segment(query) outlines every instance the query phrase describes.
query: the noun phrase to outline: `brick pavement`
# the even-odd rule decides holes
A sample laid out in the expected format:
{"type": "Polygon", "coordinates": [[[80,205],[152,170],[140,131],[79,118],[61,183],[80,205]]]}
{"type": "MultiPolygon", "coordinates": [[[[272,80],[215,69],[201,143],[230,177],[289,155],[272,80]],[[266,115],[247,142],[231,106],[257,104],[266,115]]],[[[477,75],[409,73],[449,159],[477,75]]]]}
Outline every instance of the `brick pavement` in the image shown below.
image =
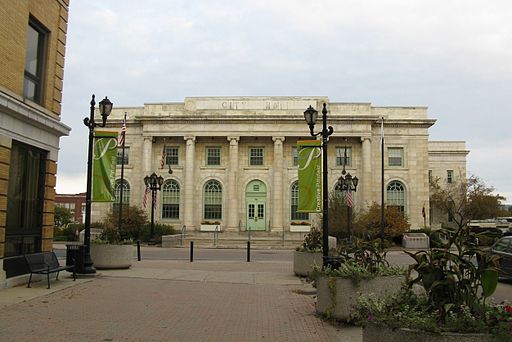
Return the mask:
{"type": "MultiPolygon", "coordinates": [[[[123,271],[101,271],[102,275],[87,281],[19,303],[6,306],[0,312],[0,341],[7,341],[220,341],[224,342],[235,341],[361,341],[360,329],[334,327],[315,316],[314,297],[310,294],[302,294],[303,285],[296,282],[296,278],[290,277],[291,265],[284,263],[194,263],[159,261],[136,262],[132,269],[123,271]],[[186,276],[188,272],[204,272],[190,278],[175,278],[176,274],[186,276]],[[156,277],[158,269],[168,277],[156,277]]],[[[44,292],[42,283],[37,285],[44,292]]],[[[71,282],[66,278],[62,282],[71,282]]]]}

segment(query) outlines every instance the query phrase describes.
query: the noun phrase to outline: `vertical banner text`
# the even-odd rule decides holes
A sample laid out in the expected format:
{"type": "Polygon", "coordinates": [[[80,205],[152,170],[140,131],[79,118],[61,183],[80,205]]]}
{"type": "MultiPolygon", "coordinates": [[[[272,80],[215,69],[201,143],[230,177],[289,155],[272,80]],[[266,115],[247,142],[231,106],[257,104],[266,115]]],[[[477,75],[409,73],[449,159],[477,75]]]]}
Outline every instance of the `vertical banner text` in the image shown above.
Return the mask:
{"type": "Polygon", "coordinates": [[[298,180],[299,184],[298,201],[298,212],[322,212],[322,162],[321,140],[305,140],[297,142],[298,166],[298,180]]]}
{"type": "Polygon", "coordinates": [[[115,202],[115,197],[114,190],[117,153],[117,132],[109,132],[101,131],[95,133],[93,153],[92,193],[92,202],[115,202]]]}

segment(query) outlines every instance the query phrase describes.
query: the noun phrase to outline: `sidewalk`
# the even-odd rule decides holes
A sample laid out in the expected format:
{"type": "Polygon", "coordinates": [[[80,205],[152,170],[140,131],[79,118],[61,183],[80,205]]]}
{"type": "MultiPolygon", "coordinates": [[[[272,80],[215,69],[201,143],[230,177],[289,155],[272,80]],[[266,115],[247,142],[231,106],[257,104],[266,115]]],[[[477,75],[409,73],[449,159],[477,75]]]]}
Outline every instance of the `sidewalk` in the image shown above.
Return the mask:
{"type": "Polygon", "coordinates": [[[336,327],[316,317],[314,290],[292,274],[292,264],[285,262],[194,262],[159,260],[134,261],[132,268],[125,270],[100,270],[95,278],[73,280],[63,273],[57,281],[52,281],[50,290],[46,289],[45,282],[34,283],[33,288],[17,287],[0,291],[0,328],[2,341],[282,341],[361,341],[361,329],[353,327],[336,327]]]}

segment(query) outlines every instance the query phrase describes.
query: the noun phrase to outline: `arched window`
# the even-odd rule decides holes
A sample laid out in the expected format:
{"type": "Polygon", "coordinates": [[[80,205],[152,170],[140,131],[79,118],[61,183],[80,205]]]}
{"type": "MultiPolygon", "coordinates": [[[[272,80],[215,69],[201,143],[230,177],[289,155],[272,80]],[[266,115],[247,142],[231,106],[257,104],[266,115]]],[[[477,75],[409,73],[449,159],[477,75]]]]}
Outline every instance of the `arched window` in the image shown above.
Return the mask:
{"type": "Polygon", "coordinates": [[[127,180],[124,179],[122,185],[120,179],[117,179],[115,183],[115,201],[112,208],[117,209],[118,207],[120,202],[120,198],[121,188],[121,186],[123,190],[122,199],[122,204],[125,205],[129,205],[130,195],[130,186],[127,180]]]}
{"type": "Polygon", "coordinates": [[[398,209],[400,213],[405,214],[406,210],[406,197],[405,186],[400,181],[396,181],[396,180],[389,183],[387,187],[387,207],[394,207],[398,209]]]}
{"type": "Polygon", "coordinates": [[[218,181],[214,180],[210,180],[204,185],[203,198],[204,208],[203,213],[204,219],[222,219],[222,185],[218,181]]]}
{"type": "Polygon", "coordinates": [[[296,220],[309,221],[309,213],[307,213],[297,212],[299,199],[298,198],[298,181],[297,181],[292,184],[291,189],[291,201],[290,199],[291,207],[290,205],[291,219],[292,221],[296,220]]]}
{"type": "Polygon", "coordinates": [[[174,180],[167,180],[162,186],[162,219],[179,219],[180,205],[180,187],[178,183],[174,180]]]}

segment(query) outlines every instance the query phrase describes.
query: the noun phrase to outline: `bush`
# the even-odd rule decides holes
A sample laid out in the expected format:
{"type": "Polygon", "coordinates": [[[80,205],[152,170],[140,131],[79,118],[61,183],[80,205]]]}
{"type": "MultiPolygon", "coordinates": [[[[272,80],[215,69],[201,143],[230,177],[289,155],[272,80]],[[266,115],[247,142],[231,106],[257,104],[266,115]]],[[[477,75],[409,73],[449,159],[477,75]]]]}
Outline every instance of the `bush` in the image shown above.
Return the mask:
{"type": "MultiPolygon", "coordinates": [[[[161,243],[162,237],[162,235],[169,235],[176,234],[176,232],[173,227],[172,225],[165,224],[159,223],[155,223],[154,226],[154,234],[155,242],[157,243],[161,243]]],[[[146,241],[146,242],[150,240],[150,235],[151,225],[152,224],[149,223],[145,224],[141,233],[140,238],[142,241],[146,241]]]]}
{"type": "Polygon", "coordinates": [[[322,238],[322,232],[315,227],[312,227],[310,232],[305,236],[304,241],[300,246],[296,248],[297,251],[306,252],[317,252],[322,251],[322,245],[323,247],[322,238]]]}
{"type": "MultiPolygon", "coordinates": [[[[361,237],[365,237],[369,236],[372,239],[379,238],[380,234],[381,208],[379,204],[374,203],[367,211],[359,213],[354,223],[354,235],[361,237]]],[[[407,218],[396,209],[397,208],[389,207],[384,210],[385,221],[384,232],[384,239],[391,240],[395,237],[404,235],[402,234],[411,228],[407,220],[407,218]]]]}
{"type": "Polygon", "coordinates": [[[54,230],[54,241],[77,241],[79,235],[76,233],[78,233],[84,228],[84,224],[74,223],[70,223],[63,227],[55,227],[54,230]]]}
{"type": "Polygon", "coordinates": [[[120,232],[118,229],[119,221],[119,212],[117,207],[108,212],[103,222],[99,224],[97,228],[102,228],[108,232],[105,233],[105,237],[112,243],[128,240],[137,240],[141,239],[144,227],[147,222],[147,217],[145,211],[139,207],[135,206],[123,205],[122,219],[120,232]]]}

